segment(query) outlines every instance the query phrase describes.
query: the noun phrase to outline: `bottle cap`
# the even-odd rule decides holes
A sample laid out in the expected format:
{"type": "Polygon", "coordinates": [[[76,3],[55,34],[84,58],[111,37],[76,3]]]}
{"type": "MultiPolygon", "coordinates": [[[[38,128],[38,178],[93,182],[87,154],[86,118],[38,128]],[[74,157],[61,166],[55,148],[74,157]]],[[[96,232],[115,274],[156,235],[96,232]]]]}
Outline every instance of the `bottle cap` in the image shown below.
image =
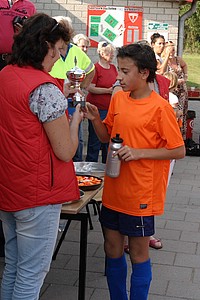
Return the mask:
{"type": "Polygon", "coordinates": [[[123,143],[123,139],[121,137],[120,139],[120,134],[118,133],[116,133],[116,136],[111,138],[111,141],[114,143],[123,143]]]}

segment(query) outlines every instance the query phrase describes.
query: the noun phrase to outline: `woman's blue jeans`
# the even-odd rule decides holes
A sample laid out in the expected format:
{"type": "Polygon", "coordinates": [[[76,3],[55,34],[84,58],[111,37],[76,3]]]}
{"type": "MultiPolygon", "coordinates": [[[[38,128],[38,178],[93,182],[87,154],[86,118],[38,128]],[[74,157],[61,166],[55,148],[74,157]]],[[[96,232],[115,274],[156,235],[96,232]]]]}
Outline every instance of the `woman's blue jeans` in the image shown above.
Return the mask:
{"type": "MultiPolygon", "coordinates": [[[[102,163],[106,163],[107,154],[108,150],[108,143],[101,143],[98,138],[96,134],[93,126],[91,121],[89,119],[88,122],[88,135],[87,152],[86,161],[89,162],[98,162],[99,156],[99,152],[101,149],[102,153],[102,163]]],[[[101,120],[104,120],[107,114],[107,110],[99,110],[99,112],[101,120]]]]}
{"type": "Polygon", "coordinates": [[[55,246],[58,230],[61,208],[61,204],[36,207],[15,212],[7,212],[0,210],[0,218],[3,223],[3,227],[5,238],[5,267],[2,280],[1,289],[1,300],[35,300],[39,299],[39,294],[45,277],[50,268],[53,252],[55,246]]]}

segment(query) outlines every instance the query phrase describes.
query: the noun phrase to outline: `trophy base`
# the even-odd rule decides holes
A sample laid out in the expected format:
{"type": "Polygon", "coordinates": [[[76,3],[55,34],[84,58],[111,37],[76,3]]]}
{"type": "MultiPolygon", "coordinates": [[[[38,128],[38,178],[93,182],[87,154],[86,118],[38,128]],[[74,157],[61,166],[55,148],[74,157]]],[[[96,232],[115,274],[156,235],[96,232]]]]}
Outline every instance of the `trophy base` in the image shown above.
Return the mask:
{"type": "Polygon", "coordinates": [[[82,105],[81,106],[81,108],[85,108],[86,106],[86,101],[73,101],[73,105],[74,107],[78,104],[82,105]]]}

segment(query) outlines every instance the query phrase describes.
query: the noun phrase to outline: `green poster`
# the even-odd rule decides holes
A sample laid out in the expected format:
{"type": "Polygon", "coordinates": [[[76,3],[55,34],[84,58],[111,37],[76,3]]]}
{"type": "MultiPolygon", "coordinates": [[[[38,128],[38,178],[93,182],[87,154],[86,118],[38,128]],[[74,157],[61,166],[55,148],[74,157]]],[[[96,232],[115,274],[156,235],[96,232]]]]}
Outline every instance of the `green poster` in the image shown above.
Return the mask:
{"type": "Polygon", "coordinates": [[[91,16],[90,21],[91,22],[96,23],[100,23],[101,19],[101,16],[91,16]]]}
{"type": "Polygon", "coordinates": [[[103,34],[106,38],[113,42],[116,37],[116,34],[115,33],[108,29],[106,29],[103,34]]]}
{"type": "Polygon", "coordinates": [[[90,36],[98,36],[99,34],[99,24],[91,24],[90,31],[90,36]]]}
{"type": "Polygon", "coordinates": [[[114,28],[119,22],[111,15],[109,14],[106,18],[105,20],[110,26],[114,28]]]}

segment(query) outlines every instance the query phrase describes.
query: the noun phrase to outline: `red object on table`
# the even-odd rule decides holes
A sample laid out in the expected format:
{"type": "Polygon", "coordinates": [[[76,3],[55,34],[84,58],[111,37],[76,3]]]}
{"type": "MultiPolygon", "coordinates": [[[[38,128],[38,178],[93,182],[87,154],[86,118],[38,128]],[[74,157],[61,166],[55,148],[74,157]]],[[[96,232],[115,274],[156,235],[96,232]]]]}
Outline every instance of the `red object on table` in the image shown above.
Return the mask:
{"type": "Polygon", "coordinates": [[[188,98],[199,98],[200,100],[200,89],[196,88],[195,90],[191,90],[191,88],[188,88],[188,98]]]}

